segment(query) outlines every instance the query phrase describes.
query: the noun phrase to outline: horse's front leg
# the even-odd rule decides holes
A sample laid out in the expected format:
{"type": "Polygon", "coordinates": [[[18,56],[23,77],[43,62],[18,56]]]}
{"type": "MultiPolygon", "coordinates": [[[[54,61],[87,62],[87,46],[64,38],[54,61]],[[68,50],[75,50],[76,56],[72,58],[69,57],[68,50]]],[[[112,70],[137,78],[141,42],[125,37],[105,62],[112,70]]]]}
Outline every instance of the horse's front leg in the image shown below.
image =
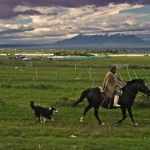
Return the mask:
{"type": "Polygon", "coordinates": [[[98,114],[99,110],[99,108],[94,108],[94,115],[98,121],[100,125],[105,125],[105,123],[102,123],[101,119],[100,119],[98,114]]]}
{"type": "Polygon", "coordinates": [[[126,108],[125,107],[121,107],[122,115],[123,115],[121,120],[117,121],[117,123],[121,123],[122,121],[126,119],[126,108]]]}
{"type": "Polygon", "coordinates": [[[132,122],[134,126],[138,126],[138,124],[134,121],[132,113],[132,111],[131,107],[128,107],[127,109],[132,122]]]}

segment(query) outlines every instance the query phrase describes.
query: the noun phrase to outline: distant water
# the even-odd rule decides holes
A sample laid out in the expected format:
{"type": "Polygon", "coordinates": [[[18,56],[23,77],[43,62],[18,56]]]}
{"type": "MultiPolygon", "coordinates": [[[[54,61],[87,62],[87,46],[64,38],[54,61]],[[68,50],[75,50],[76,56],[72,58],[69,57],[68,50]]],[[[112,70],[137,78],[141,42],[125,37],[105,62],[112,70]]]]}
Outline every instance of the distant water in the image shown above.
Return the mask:
{"type": "Polygon", "coordinates": [[[113,51],[117,50],[131,52],[150,52],[150,47],[145,47],[141,48],[143,47],[138,48],[134,47],[136,48],[120,48],[118,47],[116,48],[112,47],[114,48],[108,47],[109,48],[105,47],[81,47],[77,46],[79,47],[74,46],[76,47],[59,46],[39,45],[33,45],[35,46],[31,45],[26,46],[24,45],[25,46],[17,45],[18,46],[14,45],[16,46],[11,45],[7,46],[8,45],[2,46],[0,44],[0,50],[48,50],[52,49],[57,50],[72,50],[70,49],[75,50],[105,50],[103,51],[108,50],[115,50],[113,51]]]}
{"type": "Polygon", "coordinates": [[[121,51],[125,50],[129,52],[150,52],[150,48],[115,48],[111,50],[123,50],[121,51]]]}

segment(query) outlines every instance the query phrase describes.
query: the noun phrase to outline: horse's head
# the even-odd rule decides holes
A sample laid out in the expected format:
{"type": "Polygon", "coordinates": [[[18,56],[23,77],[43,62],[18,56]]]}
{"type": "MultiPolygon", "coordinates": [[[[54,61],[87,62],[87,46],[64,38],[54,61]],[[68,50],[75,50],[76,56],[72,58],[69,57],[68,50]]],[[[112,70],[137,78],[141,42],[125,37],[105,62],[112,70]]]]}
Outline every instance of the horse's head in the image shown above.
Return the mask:
{"type": "Polygon", "coordinates": [[[134,85],[137,89],[138,91],[143,93],[147,95],[148,96],[150,96],[150,91],[148,87],[145,83],[143,79],[133,79],[135,80],[128,81],[126,85],[128,86],[132,85],[130,86],[134,85]]]}
{"type": "Polygon", "coordinates": [[[145,85],[144,79],[139,79],[137,80],[138,86],[139,91],[147,95],[148,96],[150,96],[150,90],[146,84],[145,85]]]}

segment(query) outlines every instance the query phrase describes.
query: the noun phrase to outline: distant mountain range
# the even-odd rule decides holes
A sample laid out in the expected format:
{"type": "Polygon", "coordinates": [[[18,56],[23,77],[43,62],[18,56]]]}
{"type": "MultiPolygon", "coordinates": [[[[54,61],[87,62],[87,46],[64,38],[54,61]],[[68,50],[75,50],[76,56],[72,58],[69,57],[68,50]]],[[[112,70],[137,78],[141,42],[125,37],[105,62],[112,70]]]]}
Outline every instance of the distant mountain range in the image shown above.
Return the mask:
{"type": "Polygon", "coordinates": [[[122,34],[118,33],[120,34],[107,35],[109,34],[99,35],[86,35],[80,34],[69,39],[65,39],[52,44],[46,43],[48,44],[0,44],[0,48],[4,48],[8,47],[9,48],[11,47],[19,49],[19,47],[23,48],[23,49],[27,48],[28,49],[32,48],[35,49],[39,48],[40,49],[47,49],[51,48],[58,49],[97,49],[101,48],[108,49],[117,49],[115,48],[123,49],[121,48],[126,49],[133,48],[140,49],[144,48],[149,49],[150,47],[150,43],[145,41],[138,37],[134,35],[128,35],[122,34]]]}
{"type": "Polygon", "coordinates": [[[91,45],[109,44],[115,44],[113,43],[120,44],[133,44],[140,43],[144,44],[145,42],[141,39],[138,37],[134,35],[127,35],[121,34],[107,35],[109,34],[101,35],[84,35],[80,34],[72,38],[63,40],[61,41],[56,42],[55,44],[58,45],[85,45],[85,44],[89,45],[93,44],[91,45]]]}
{"type": "Polygon", "coordinates": [[[145,48],[150,47],[150,43],[148,43],[140,38],[134,35],[128,35],[122,34],[118,33],[120,34],[107,35],[109,34],[99,35],[86,35],[80,34],[69,39],[64,39],[66,40],[59,41],[53,44],[53,46],[68,48],[74,48],[72,47],[80,48],[84,48],[89,49],[94,48],[92,49],[105,48],[136,48],[143,47],[145,48]]]}

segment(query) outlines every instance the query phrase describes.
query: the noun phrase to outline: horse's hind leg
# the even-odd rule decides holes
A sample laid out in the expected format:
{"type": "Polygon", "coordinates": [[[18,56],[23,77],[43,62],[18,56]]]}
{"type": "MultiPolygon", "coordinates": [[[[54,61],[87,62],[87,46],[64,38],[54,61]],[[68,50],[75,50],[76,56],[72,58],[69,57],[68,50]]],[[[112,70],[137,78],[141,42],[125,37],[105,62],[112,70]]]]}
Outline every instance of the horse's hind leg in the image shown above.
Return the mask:
{"type": "Polygon", "coordinates": [[[83,115],[80,119],[80,122],[83,122],[85,116],[88,111],[88,110],[92,108],[92,106],[90,104],[86,107],[85,107],[83,115]]]}
{"type": "Polygon", "coordinates": [[[99,112],[99,108],[94,108],[94,115],[98,121],[100,125],[106,125],[103,123],[102,122],[99,117],[98,112],[99,112]]]}

